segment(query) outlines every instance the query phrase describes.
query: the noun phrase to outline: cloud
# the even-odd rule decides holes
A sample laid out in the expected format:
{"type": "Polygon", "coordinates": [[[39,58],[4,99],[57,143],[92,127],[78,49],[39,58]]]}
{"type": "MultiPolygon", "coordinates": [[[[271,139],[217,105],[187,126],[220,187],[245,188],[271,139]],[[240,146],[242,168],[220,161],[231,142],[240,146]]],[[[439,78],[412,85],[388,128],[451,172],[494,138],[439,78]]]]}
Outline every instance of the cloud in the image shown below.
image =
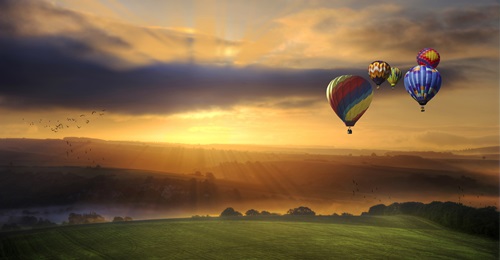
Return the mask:
{"type": "MultiPolygon", "coordinates": [[[[161,63],[129,69],[114,69],[95,60],[82,57],[82,53],[99,52],[90,45],[63,37],[55,37],[49,36],[29,40],[3,38],[0,50],[0,69],[4,72],[0,82],[0,96],[5,97],[2,106],[15,108],[32,109],[55,107],[82,109],[106,108],[117,112],[129,114],[169,114],[215,107],[228,108],[238,104],[264,104],[283,109],[309,107],[318,102],[325,102],[324,92],[327,84],[335,77],[345,74],[360,75],[368,79],[365,68],[325,69],[282,69],[258,66],[238,67],[199,65],[191,63],[161,63]]],[[[447,85],[455,82],[461,74],[459,70],[449,69],[443,72],[447,78],[447,85]]],[[[379,98],[389,98],[395,95],[407,95],[404,91],[386,92],[379,98]]],[[[118,59],[101,54],[101,58],[118,59]]]]}
{"type": "Polygon", "coordinates": [[[272,98],[301,97],[308,100],[291,100],[275,105],[280,107],[299,106],[307,106],[317,100],[324,101],[324,90],[329,81],[336,76],[347,73],[364,74],[364,70],[308,70],[276,69],[261,67],[247,67],[243,68],[219,66],[211,66],[182,63],[157,64],[124,70],[115,70],[97,62],[84,59],[80,56],[82,51],[93,51],[93,47],[64,37],[44,37],[29,41],[14,39],[2,39],[0,51],[0,68],[4,75],[0,80],[0,96],[4,97],[2,106],[25,109],[29,108],[60,107],[90,109],[101,107],[117,112],[135,114],[167,114],[192,110],[200,110],[212,107],[227,108],[240,103],[251,103],[272,98]]]}
{"type": "MultiPolygon", "coordinates": [[[[499,15],[499,6],[497,2],[482,6],[470,6],[435,8],[428,6],[424,9],[410,5],[400,5],[386,1],[385,3],[354,8],[350,7],[335,7],[310,9],[295,13],[279,19],[284,36],[288,40],[281,45],[281,53],[295,52],[299,45],[304,57],[315,58],[333,58],[348,64],[366,63],[376,59],[386,60],[390,63],[399,64],[406,66],[413,64],[417,52],[424,47],[432,47],[441,52],[443,60],[463,59],[473,57],[498,57],[499,31],[498,25],[499,15]]],[[[302,66],[309,66],[303,62],[302,66]]]]}
{"type": "MultiPolygon", "coordinates": [[[[184,28],[142,27],[57,7],[41,1],[27,1],[0,0],[0,69],[2,73],[0,80],[0,96],[3,108],[32,109],[61,107],[80,109],[104,108],[123,114],[170,114],[214,108],[230,108],[238,104],[264,105],[285,109],[308,107],[325,100],[324,93],[326,86],[334,77],[346,74],[360,75],[368,79],[366,69],[373,58],[371,54],[374,41],[390,52],[382,51],[379,55],[410,53],[413,60],[416,45],[410,31],[420,32],[437,24],[437,29],[430,32],[432,40],[477,29],[473,11],[449,9],[442,19],[433,18],[437,11],[432,11],[418,24],[415,16],[400,15],[410,10],[391,4],[369,6],[358,10],[347,7],[308,10],[276,19],[276,26],[263,36],[264,40],[252,42],[248,40],[229,41],[198,31],[184,28]],[[410,26],[400,28],[405,36],[393,38],[389,29],[391,23],[410,26]],[[378,13],[384,13],[380,28],[370,21],[378,13]],[[464,17],[459,29],[447,29],[459,17],[464,17]],[[380,34],[373,35],[374,30],[383,30],[380,34]],[[234,62],[242,66],[225,66],[234,62]],[[281,37],[270,37],[275,32],[281,37]],[[437,35],[438,28],[444,34],[437,35]]],[[[469,79],[479,71],[484,72],[485,63],[496,76],[498,69],[498,58],[485,59],[479,50],[473,64],[467,55],[457,56],[451,60],[443,58],[441,71],[451,89],[460,87],[459,82],[469,79]],[[472,72],[463,73],[466,68],[472,72]]],[[[492,36],[480,35],[471,48],[470,53],[482,47],[490,48],[489,43],[498,32],[498,28],[490,24],[499,14],[486,8],[485,15],[480,21],[481,28],[491,32],[492,36]]],[[[376,98],[388,98],[406,93],[393,91],[376,98]]],[[[399,64],[407,64],[401,59],[399,64]]]]}
{"type": "MultiPolygon", "coordinates": [[[[217,59],[207,65],[200,56],[193,57],[202,64],[186,60],[166,62],[157,60],[136,64],[131,57],[139,53],[148,56],[139,46],[141,40],[131,38],[140,38],[146,34],[158,39],[157,43],[164,43],[172,45],[210,41],[211,37],[179,29],[143,28],[100,21],[99,17],[93,20],[84,14],[55,7],[44,2],[26,1],[0,1],[0,26],[11,29],[0,32],[0,68],[5,76],[0,78],[0,94],[3,108],[32,109],[61,107],[80,109],[106,108],[115,112],[127,114],[169,114],[206,109],[214,107],[226,108],[243,103],[258,103],[282,108],[307,106],[324,99],[324,88],[333,77],[343,74],[362,74],[365,70],[347,69],[334,71],[321,69],[311,70],[280,69],[255,66],[251,67],[232,67],[217,65],[217,59]],[[283,99],[287,97],[294,97],[288,101],[266,102],[271,98],[283,99]],[[118,52],[132,52],[132,55],[122,55],[118,52]],[[125,32],[129,32],[134,37],[125,37],[125,32]],[[22,25],[17,22],[19,18],[23,21],[22,25]],[[111,26],[102,28],[103,23],[111,26]],[[124,63],[133,66],[119,66],[124,63]],[[40,23],[39,28],[33,23],[40,23]]],[[[213,38],[225,46],[235,46],[228,42],[213,38]]],[[[196,52],[196,46],[191,51],[196,52]]]]}
{"type": "Polygon", "coordinates": [[[4,29],[0,33],[3,37],[22,39],[26,41],[39,37],[45,38],[50,37],[61,37],[93,47],[93,53],[84,53],[86,58],[97,60],[101,63],[113,68],[126,68],[150,65],[159,62],[184,62],[195,61],[199,63],[227,63],[230,57],[237,53],[237,48],[240,42],[227,40],[192,28],[139,25],[132,24],[116,18],[104,17],[62,8],[43,1],[20,0],[22,1],[0,0],[0,28],[4,29]]]}

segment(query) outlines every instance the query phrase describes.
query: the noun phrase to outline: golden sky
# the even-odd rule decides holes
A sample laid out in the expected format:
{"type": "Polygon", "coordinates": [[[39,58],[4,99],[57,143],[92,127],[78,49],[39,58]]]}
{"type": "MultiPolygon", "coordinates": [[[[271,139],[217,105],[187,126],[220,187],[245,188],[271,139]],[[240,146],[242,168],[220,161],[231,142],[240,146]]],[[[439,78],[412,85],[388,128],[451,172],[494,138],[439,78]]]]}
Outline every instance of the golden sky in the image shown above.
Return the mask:
{"type": "Polygon", "coordinates": [[[458,149],[499,145],[499,1],[438,1],[425,0],[412,3],[405,1],[283,1],[184,1],[80,0],[24,1],[0,0],[0,67],[3,71],[0,80],[0,138],[59,138],[77,136],[105,139],[202,144],[214,143],[324,146],[348,148],[434,150],[458,149]],[[367,67],[373,60],[383,60],[405,72],[416,65],[415,55],[425,46],[439,50],[442,59],[438,67],[443,79],[441,90],[421,114],[419,105],[406,93],[402,80],[392,91],[387,83],[375,92],[372,104],[353,129],[353,135],[347,135],[345,126],[328,105],[324,92],[330,80],[346,73],[368,78],[367,67]]]}

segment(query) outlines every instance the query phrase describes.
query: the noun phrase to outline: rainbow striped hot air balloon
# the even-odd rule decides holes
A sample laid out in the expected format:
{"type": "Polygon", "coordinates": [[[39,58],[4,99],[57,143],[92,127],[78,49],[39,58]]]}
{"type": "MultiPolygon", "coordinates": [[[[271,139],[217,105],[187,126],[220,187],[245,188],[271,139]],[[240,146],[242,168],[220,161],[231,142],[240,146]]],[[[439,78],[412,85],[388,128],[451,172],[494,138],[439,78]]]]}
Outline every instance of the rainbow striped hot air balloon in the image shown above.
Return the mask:
{"type": "Polygon", "coordinates": [[[438,52],[434,49],[430,48],[425,48],[421,50],[420,50],[416,57],[418,65],[425,65],[430,67],[435,68],[437,67],[440,61],[440,56],[438,52]]]}
{"type": "Polygon", "coordinates": [[[326,90],[326,95],[329,103],[333,110],[349,129],[347,133],[352,134],[350,127],[352,127],[366,111],[371,103],[373,95],[373,89],[370,83],[365,79],[359,76],[351,75],[343,75],[338,77],[337,77],[330,82],[326,90]]]}
{"type": "Polygon", "coordinates": [[[421,106],[421,111],[424,112],[425,110],[424,106],[437,94],[440,89],[441,85],[441,76],[439,72],[434,68],[428,66],[422,65],[417,65],[410,70],[405,74],[404,83],[405,87],[407,91],[413,99],[417,101],[421,106]]]}
{"type": "Polygon", "coordinates": [[[395,86],[402,77],[403,75],[400,69],[395,67],[391,67],[391,72],[387,80],[390,84],[392,88],[393,90],[395,86]]]}
{"type": "Polygon", "coordinates": [[[391,72],[391,67],[387,62],[381,61],[374,61],[369,65],[368,70],[368,74],[374,83],[377,85],[377,89],[379,89],[381,84],[388,78],[391,72]]]}

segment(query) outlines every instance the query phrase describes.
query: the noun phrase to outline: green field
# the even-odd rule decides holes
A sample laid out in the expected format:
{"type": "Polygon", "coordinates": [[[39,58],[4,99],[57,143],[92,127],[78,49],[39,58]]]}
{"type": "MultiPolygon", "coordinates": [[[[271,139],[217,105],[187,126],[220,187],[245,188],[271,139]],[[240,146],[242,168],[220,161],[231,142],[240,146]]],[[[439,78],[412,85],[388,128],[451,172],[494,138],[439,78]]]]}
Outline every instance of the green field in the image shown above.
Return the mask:
{"type": "Polygon", "coordinates": [[[178,219],[97,224],[60,227],[11,233],[0,233],[0,259],[200,259],[498,259],[498,241],[452,231],[426,220],[409,216],[364,217],[263,217],[255,218],[243,217],[232,219],[211,218],[191,219],[178,219]]]}

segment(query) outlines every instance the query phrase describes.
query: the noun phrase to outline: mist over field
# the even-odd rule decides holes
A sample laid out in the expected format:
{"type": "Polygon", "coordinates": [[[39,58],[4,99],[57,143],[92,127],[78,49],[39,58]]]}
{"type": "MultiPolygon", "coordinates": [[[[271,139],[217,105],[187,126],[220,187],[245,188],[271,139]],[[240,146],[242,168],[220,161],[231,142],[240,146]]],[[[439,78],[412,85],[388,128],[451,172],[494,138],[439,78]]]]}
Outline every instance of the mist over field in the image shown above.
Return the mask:
{"type": "Polygon", "coordinates": [[[0,222],[8,223],[9,217],[29,215],[46,218],[58,223],[66,222],[69,213],[81,213],[96,212],[110,221],[116,216],[129,216],[135,219],[149,219],[206,215],[216,216],[228,206],[243,212],[249,209],[264,210],[284,214],[289,209],[303,205],[313,208],[317,213],[326,215],[348,213],[359,215],[373,205],[412,201],[428,203],[434,201],[451,201],[474,207],[498,206],[499,191],[498,176],[499,164],[498,147],[442,152],[422,152],[375,150],[355,150],[299,147],[289,148],[266,146],[247,146],[189,145],[175,144],[107,141],[83,138],[67,138],[63,139],[0,139],[0,222]]]}

